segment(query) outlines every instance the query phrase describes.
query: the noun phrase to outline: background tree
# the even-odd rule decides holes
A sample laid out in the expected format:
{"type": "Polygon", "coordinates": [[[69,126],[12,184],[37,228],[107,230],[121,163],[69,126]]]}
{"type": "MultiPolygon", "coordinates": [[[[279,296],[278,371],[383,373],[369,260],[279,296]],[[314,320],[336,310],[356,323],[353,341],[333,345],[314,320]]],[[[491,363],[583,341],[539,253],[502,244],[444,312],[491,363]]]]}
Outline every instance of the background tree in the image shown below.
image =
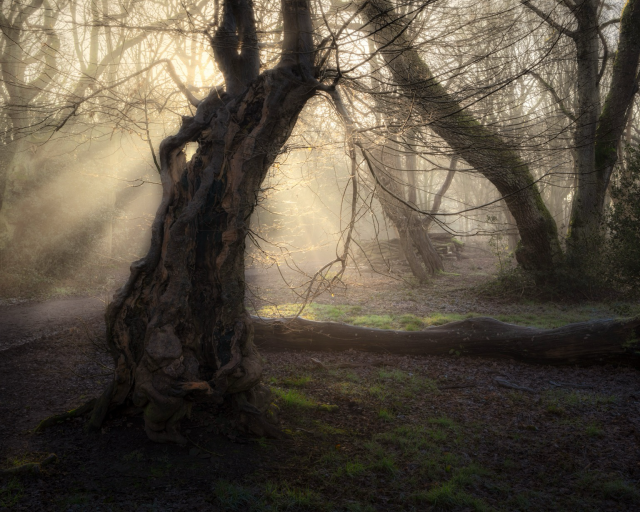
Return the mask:
{"type": "MultiPolygon", "coordinates": [[[[577,181],[577,188],[572,206],[568,253],[572,265],[582,267],[599,248],[606,193],[618,155],[618,147],[638,89],[638,77],[640,57],[640,3],[635,0],[627,2],[620,17],[601,21],[606,3],[595,0],[563,1],[565,12],[555,13],[556,7],[541,9],[529,0],[521,2],[560,34],[571,39],[575,45],[576,73],[576,110],[572,116],[574,123],[575,173],[577,181]],[[606,27],[620,22],[618,49],[615,55],[609,89],[601,110],[601,90],[609,52],[606,39],[603,32],[606,27]],[[554,21],[558,15],[564,22],[554,21]],[[599,57],[603,50],[602,65],[599,57]]],[[[547,88],[553,91],[553,87],[547,84],[547,88]]]]}

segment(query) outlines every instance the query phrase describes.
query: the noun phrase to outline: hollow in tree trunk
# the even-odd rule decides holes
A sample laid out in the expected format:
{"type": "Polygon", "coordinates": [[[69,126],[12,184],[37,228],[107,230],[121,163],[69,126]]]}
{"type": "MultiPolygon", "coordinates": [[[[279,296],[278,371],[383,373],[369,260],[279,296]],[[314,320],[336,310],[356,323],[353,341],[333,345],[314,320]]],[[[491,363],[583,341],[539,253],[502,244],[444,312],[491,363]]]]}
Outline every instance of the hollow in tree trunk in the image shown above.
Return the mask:
{"type": "Polygon", "coordinates": [[[116,364],[114,380],[96,404],[89,426],[98,428],[109,410],[126,403],[143,409],[147,436],[156,441],[184,442],[178,427],[194,400],[221,404],[229,411],[237,426],[261,435],[276,435],[278,431],[269,421],[270,392],[259,384],[263,365],[253,342],[253,324],[244,307],[244,263],[245,237],[257,194],[268,170],[290,134],[302,109],[319,85],[313,76],[314,49],[308,0],[282,0],[284,28],[282,57],[277,67],[259,74],[259,54],[251,0],[224,0],[221,25],[212,39],[215,59],[225,78],[226,89],[214,89],[199,105],[194,117],[185,117],[178,133],[165,139],[159,147],[163,197],[152,227],[151,247],[144,258],[132,264],[130,278],[106,310],[108,343],[116,364]],[[199,144],[195,155],[187,163],[184,148],[189,141],[199,144]]]}

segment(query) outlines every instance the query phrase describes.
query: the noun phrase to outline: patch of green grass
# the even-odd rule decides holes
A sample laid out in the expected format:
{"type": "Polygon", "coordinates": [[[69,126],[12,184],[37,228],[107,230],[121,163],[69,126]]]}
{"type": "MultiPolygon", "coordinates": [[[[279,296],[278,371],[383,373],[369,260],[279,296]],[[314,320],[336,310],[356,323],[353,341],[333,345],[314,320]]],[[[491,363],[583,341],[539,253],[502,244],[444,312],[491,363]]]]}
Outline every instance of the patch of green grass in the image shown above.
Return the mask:
{"type": "Polygon", "coordinates": [[[425,432],[427,432],[429,437],[434,440],[434,441],[439,442],[443,441],[447,439],[447,433],[440,429],[430,429],[425,432]]]}
{"type": "Polygon", "coordinates": [[[335,412],[340,408],[336,405],[330,404],[319,404],[318,407],[319,410],[327,412],[335,412]]]}
{"type": "Polygon", "coordinates": [[[562,416],[566,414],[566,410],[562,407],[556,403],[550,403],[546,408],[547,413],[557,416],[562,416]]]}
{"type": "Polygon", "coordinates": [[[385,421],[391,421],[395,418],[393,414],[389,411],[388,410],[383,408],[378,411],[378,418],[385,421]]]}
{"type": "MultiPolygon", "coordinates": [[[[372,461],[376,461],[384,459],[393,459],[393,454],[391,451],[376,440],[375,440],[365,442],[363,446],[367,450],[367,454],[368,458],[372,461]]],[[[373,464],[372,467],[376,467],[373,464]]]]}
{"type": "MultiPolygon", "coordinates": [[[[351,323],[353,319],[362,313],[362,306],[338,305],[329,305],[313,303],[305,307],[300,316],[309,320],[322,321],[342,322],[351,323]]],[[[267,306],[260,308],[257,312],[258,316],[265,317],[290,317],[296,315],[300,311],[302,304],[298,303],[288,303],[275,306],[267,306]]]]}
{"type": "Polygon", "coordinates": [[[380,383],[369,388],[369,393],[380,399],[384,399],[393,394],[406,398],[410,398],[419,393],[430,392],[437,392],[438,388],[433,380],[399,370],[388,370],[382,369],[377,372],[377,377],[380,383]]]}
{"type": "MultiPolygon", "coordinates": [[[[618,397],[614,395],[607,395],[599,393],[595,393],[590,391],[582,391],[559,389],[554,389],[543,392],[542,399],[547,406],[547,411],[555,414],[559,411],[569,407],[576,408],[592,407],[597,406],[611,405],[617,403],[618,397]]],[[[563,412],[558,413],[563,415],[563,412]]]]}
{"type": "Polygon", "coordinates": [[[392,316],[388,315],[368,315],[364,316],[360,316],[356,317],[353,321],[353,325],[378,329],[392,329],[394,324],[392,316]]]}
{"type": "Polygon", "coordinates": [[[392,380],[396,382],[405,382],[410,378],[409,374],[400,370],[393,370],[389,371],[383,369],[378,371],[378,378],[386,380],[392,380]]]}
{"type": "Polygon", "coordinates": [[[355,384],[351,382],[340,382],[332,386],[334,390],[342,395],[348,396],[352,396],[361,394],[362,390],[360,386],[355,384]]]}
{"type": "Polygon", "coordinates": [[[359,382],[363,379],[356,373],[351,371],[345,374],[345,378],[351,382],[359,382]]]}
{"type": "MultiPolygon", "coordinates": [[[[314,304],[305,306],[301,316],[311,320],[340,322],[369,328],[417,331],[430,326],[436,326],[481,316],[478,312],[472,312],[464,314],[452,313],[435,313],[423,318],[410,314],[378,313],[373,312],[363,315],[363,310],[361,306],[314,304]]],[[[503,322],[519,325],[550,329],[573,323],[618,316],[620,312],[614,307],[599,305],[578,306],[569,308],[546,304],[527,304],[533,310],[518,313],[502,314],[493,317],[503,322]]],[[[276,306],[266,306],[258,310],[257,315],[265,317],[289,317],[298,313],[301,307],[300,303],[288,303],[276,306]]],[[[640,307],[634,307],[633,312],[640,314],[640,307]]],[[[623,311],[628,314],[631,309],[628,308],[623,311]]],[[[412,298],[414,292],[408,292],[412,298]]]]}
{"type": "Polygon", "coordinates": [[[240,485],[234,484],[225,480],[218,480],[214,485],[213,494],[216,502],[226,511],[247,510],[251,504],[255,503],[256,499],[250,491],[240,485]]]}
{"type": "Polygon", "coordinates": [[[394,458],[390,455],[386,455],[376,459],[371,466],[372,469],[390,474],[395,474],[398,470],[394,458]]]}
{"type": "Polygon", "coordinates": [[[412,314],[404,314],[399,317],[398,322],[403,330],[410,331],[419,331],[424,328],[424,324],[422,320],[418,317],[412,314]]]}
{"type": "Polygon", "coordinates": [[[337,435],[344,435],[349,434],[347,430],[335,427],[326,423],[321,422],[317,420],[313,422],[315,429],[324,434],[337,435]]]}
{"type": "Polygon", "coordinates": [[[277,388],[272,388],[272,390],[281,402],[284,407],[291,408],[313,408],[317,406],[317,404],[303,393],[297,390],[284,390],[277,388]]]}
{"type": "Polygon", "coordinates": [[[358,461],[346,461],[343,467],[339,467],[335,474],[338,477],[343,476],[343,475],[351,478],[359,476],[365,473],[366,469],[365,465],[358,461]]]}
{"type": "Polygon", "coordinates": [[[464,507],[479,512],[489,511],[489,507],[481,500],[472,496],[459,488],[454,482],[447,482],[438,485],[427,491],[419,492],[412,495],[413,500],[420,503],[428,503],[434,506],[435,510],[455,510],[464,507]]]}
{"type": "Polygon", "coordinates": [[[165,463],[167,464],[159,465],[154,465],[149,468],[149,470],[151,477],[156,478],[161,478],[167,474],[170,469],[172,465],[171,463],[165,463]]]}
{"type": "Polygon", "coordinates": [[[428,326],[434,326],[443,325],[452,322],[459,321],[474,317],[479,315],[475,313],[469,313],[465,315],[453,313],[435,313],[423,319],[424,324],[428,326]]]}
{"type": "Polygon", "coordinates": [[[387,392],[382,386],[378,385],[373,385],[375,386],[371,386],[368,390],[369,394],[370,394],[379,400],[385,400],[387,396],[387,392]]]}
{"type": "Polygon", "coordinates": [[[345,507],[346,512],[375,512],[376,508],[369,504],[365,504],[358,502],[352,502],[346,504],[346,509],[345,507]]]}
{"type": "Polygon", "coordinates": [[[324,510],[330,507],[330,503],[326,502],[322,497],[315,492],[307,488],[292,487],[287,483],[281,483],[267,482],[264,489],[265,497],[272,505],[273,510],[297,510],[301,509],[324,510]]]}
{"type": "Polygon", "coordinates": [[[488,475],[489,471],[474,463],[473,463],[458,469],[452,477],[451,482],[460,486],[468,486],[477,482],[480,477],[488,475]]]}
{"type": "Polygon", "coordinates": [[[441,441],[447,438],[447,434],[443,431],[438,429],[431,429],[421,426],[415,426],[403,425],[390,431],[376,434],[373,439],[379,442],[396,448],[405,456],[411,457],[416,456],[423,451],[437,450],[438,448],[432,441],[441,441]]]}
{"type": "Polygon", "coordinates": [[[437,418],[431,418],[427,421],[431,424],[442,426],[446,428],[452,429],[456,426],[454,421],[446,417],[441,417],[437,418]]]}
{"type": "Polygon", "coordinates": [[[585,432],[588,436],[593,437],[602,437],[604,434],[604,430],[595,425],[588,425],[585,430],[585,432]]]}
{"type": "Polygon", "coordinates": [[[28,454],[23,455],[7,458],[7,462],[10,467],[13,467],[23,465],[32,462],[34,462],[33,458],[28,454]]]}
{"type": "Polygon", "coordinates": [[[18,477],[12,477],[1,484],[0,489],[0,508],[8,508],[17,504],[24,495],[24,488],[18,477]]]}
{"type": "Polygon", "coordinates": [[[502,467],[507,470],[512,470],[516,468],[517,468],[517,464],[509,457],[508,457],[502,461],[502,467]]]}
{"type": "Polygon", "coordinates": [[[302,376],[297,376],[286,378],[283,382],[284,385],[296,387],[304,387],[308,385],[312,381],[312,377],[307,375],[300,375],[302,376]]]}

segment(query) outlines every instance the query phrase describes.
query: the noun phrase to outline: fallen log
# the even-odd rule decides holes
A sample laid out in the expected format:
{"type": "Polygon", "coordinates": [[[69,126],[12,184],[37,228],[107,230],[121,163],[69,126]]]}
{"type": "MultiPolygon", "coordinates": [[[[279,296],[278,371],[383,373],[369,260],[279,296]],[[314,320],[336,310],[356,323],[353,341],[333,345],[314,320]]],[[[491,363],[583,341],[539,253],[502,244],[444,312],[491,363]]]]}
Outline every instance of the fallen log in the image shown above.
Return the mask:
{"type": "Polygon", "coordinates": [[[351,349],[377,353],[387,353],[411,355],[459,355],[498,358],[509,358],[528,363],[560,365],[573,364],[586,365],[610,363],[636,367],[640,367],[640,317],[630,319],[600,320],[571,324],[555,329],[540,329],[509,324],[485,317],[478,317],[412,332],[372,329],[331,322],[319,322],[302,319],[263,319],[254,317],[255,343],[262,350],[290,350],[339,351],[351,349]]]}

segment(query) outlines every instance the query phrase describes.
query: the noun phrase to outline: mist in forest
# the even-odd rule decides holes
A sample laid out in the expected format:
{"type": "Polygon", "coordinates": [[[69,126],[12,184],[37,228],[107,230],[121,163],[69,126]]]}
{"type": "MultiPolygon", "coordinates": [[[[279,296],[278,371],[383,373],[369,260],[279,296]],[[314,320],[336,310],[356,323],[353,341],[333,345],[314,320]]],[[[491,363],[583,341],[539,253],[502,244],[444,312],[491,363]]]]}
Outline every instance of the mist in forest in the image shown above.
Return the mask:
{"type": "Polygon", "coordinates": [[[640,373],[640,0],[42,0],[0,2],[0,510],[198,510],[399,512],[409,510],[640,510],[639,475],[640,373]]]}
{"type": "MultiPolygon", "coordinates": [[[[366,253],[381,240],[393,244],[393,254],[420,282],[444,268],[439,262],[452,248],[436,251],[419,231],[433,233],[438,242],[455,240],[499,255],[501,264],[515,266],[520,242],[524,252],[535,252],[524,232],[535,222],[524,210],[534,208],[553,224],[555,252],[572,249],[565,242],[570,225],[590,224],[580,209],[590,195],[590,157],[579,148],[599,143],[586,127],[615,93],[614,56],[622,28],[617,25],[623,2],[603,2],[596,14],[602,22],[598,53],[587,66],[572,38],[581,31],[582,16],[555,7],[547,20],[540,14],[552,5],[519,6],[506,2],[404,2],[393,5],[407,30],[404,52],[412,59],[424,59],[420,72],[432,83],[423,93],[400,81],[401,70],[394,67],[382,47],[389,34],[369,35],[366,20],[346,6],[339,9],[326,2],[311,2],[316,43],[335,36],[335,50],[327,50],[321,59],[324,75],[339,84],[340,105],[329,89],[320,89],[302,111],[290,137],[276,157],[258,193],[248,233],[247,266],[318,269],[347,251],[350,267],[369,266],[366,253]],[[588,88],[582,80],[595,69],[597,81],[588,88]],[[515,182],[502,179],[512,172],[515,182]]],[[[221,23],[219,7],[210,2],[163,2],[157,9],[144,2],[124,3],[69,2],[62,5],[14,2],[1,6],[8,32],[2,37],[3,145],[1,158],[0,265],[3,295],[50,287],[64,288],[66,279],[104,283],[146,253],[153,218],[162,195],[159,171],[161,141],[179,130],[183,116],[194,115],[198,103],[225,81],[212,50],[210,27],[221,23]]],[[[267,69],[278,58],[283,36],[279,3],[254,2],[261,69],[267,69]]],[[[619,156],[605,179],[615,183],[628,166],[623,148],[637,143],[637,99],[624,107],[625,126],[617,131],[619,156]]],[[[615,202],[608,191],[599,200],[600,215],[615,202]]],[[[195,154],[198,142],[192,141],[183,149],[189,159],[195,154]]],[[[379,271],[393,272],[386,252],[379,271]]]]}

